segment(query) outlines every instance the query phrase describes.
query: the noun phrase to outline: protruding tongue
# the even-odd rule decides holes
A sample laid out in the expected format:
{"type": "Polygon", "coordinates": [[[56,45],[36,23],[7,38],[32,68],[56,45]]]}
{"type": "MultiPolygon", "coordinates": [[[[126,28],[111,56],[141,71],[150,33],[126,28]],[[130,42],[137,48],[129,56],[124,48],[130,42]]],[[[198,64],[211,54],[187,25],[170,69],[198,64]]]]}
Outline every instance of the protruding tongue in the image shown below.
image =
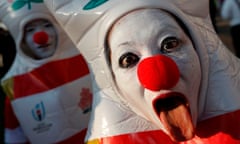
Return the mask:
{"type": "Polygon", "coordinates": [[[194,137],[195,133],[194,125],[193,125],[191,116],[190,111],[187,105],[183,103],[177,103],[176,105],[169,107],[163,110],[159,111],[159,118],[162,123],[168,132],[171,139],[177,142],[188,140],[194,137]]]}
{"type": "MultiPolygon", "coordinates": [[[[168,94],[165,98],[161,97],[153,102],[155,110],[158,115],[160,120],[168,132],[170,136],[173,140],[178,142],[188,140],[194,137],[195,132],[194,131],[194,126],[192,122],[190,111],[187,102],[182,94],[173,92],[168,94]]],[[[180,77],[180,73],[177,64],[170,58],[166,56],[162,55],[157,55],[150,57],[146,58],[139,63],[138,68],[138,77],[143,87],[152,91],[159,91],[165,89],[170,89],[174,87],[178,82],[180,77]]]]}

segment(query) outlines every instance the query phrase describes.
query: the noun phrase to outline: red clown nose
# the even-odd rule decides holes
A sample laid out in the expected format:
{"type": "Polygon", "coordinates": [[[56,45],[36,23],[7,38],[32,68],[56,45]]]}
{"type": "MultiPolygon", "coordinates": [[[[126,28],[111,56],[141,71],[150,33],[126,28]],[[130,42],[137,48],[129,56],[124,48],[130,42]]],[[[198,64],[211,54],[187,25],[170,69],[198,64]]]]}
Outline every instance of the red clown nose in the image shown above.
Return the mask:
{"type": "Polygon", "coordinates": [[[46,32],[42,31],[35,33],[33,37],[33,41],[38,44],[40,45],[47,44],[48,40],[48,34],[46,32]]]}
{"type": "Polygon", "coordinates": [[[144,59],[139,65],[138,68],[138,76],[141,83],[144,87],[150,90],[154,91],[158,91],[162,89],[169,89],[175,86],[179,80],[180,74],[179,70],[176,64],[173,60],[166,56],[162,55],[158,55],[144,59]]]}

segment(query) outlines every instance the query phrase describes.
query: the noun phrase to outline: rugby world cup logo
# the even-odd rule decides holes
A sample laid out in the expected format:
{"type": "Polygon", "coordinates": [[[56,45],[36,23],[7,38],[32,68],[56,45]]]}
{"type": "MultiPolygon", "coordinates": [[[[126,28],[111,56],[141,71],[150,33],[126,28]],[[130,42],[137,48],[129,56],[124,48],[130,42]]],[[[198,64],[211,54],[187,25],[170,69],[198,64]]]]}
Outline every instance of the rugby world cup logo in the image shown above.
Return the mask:
{"type": "Polygon", "coordinates": [[[43,102],[39,102],[41,103],[36,104],[34,108],[32,110],[32,114],[33,118],[37,121],[42,121],[45,117],[45,110],[43,102]]]}

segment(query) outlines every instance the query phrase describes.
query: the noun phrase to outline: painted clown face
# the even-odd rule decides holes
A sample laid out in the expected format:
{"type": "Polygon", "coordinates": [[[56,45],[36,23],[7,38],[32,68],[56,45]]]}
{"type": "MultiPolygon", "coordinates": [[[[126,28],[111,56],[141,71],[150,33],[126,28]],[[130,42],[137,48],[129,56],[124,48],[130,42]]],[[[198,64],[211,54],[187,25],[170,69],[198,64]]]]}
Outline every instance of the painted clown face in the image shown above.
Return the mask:
{"type": "Polygon", "coordinates": [[[36,19],[32,21],[31,21],[24,26],[24,31],[22,47],[24,53],[31,57],[35,59],[41,59],[49,57],[53,55],[56,49],[57,41],[57,33],[52,23],[49,21],[45,19],[36,19]]]}
{"type": "Polygon", "coordinates": [[[111,68],[116,85],[121,97],[130,108],[132,111],[148,120],[167,133],[174,141],[181,141],[191,139],[194,135],[195,130],[194,129],[197,119],[197,103],[201,77],[200,63],[196,52],[191,41],[184,30],[174,18],[165,12],[157,9],[146,9],[142,10],[136,10],[124,16],[115,23],[109,33],[107,42],[109,50],[108,57],[110,61],[111,68]]]}

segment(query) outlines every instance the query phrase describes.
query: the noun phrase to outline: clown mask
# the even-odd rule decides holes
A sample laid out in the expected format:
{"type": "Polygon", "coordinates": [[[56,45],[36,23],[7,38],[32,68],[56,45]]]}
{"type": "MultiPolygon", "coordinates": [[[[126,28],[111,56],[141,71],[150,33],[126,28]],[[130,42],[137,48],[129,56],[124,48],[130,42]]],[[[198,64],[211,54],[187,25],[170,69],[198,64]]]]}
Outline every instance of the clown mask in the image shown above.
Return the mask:
{"type": "Polygon", "coordinates": [[[109,51],[107,55],[109,59],[111,68],[116,86],[122,98],[129,106],[133,111],[150,121],[154,122],[159,127],[169,134],[172,139],[176,141],[180,141],[190,139],[194,136],[194,126],[197,120],[197,104],[201,75],[199,60],[191,41],[186,33],[187,33],[171,15],[157,9],[146,9],[144,10],[136,10],[118,20],[109,32],[107,43],[109,51]]]}
{"type": "Polygon", "coordinates": [[[22,48],[26,55],[27,55],[35,59],[41,59],[46,58],[53,55],[56,49],[57,39],[57,33],[52,23],[46,19],[36,19],[27,23],[24,27],[23,37],[22,44],[22,48]]]}

